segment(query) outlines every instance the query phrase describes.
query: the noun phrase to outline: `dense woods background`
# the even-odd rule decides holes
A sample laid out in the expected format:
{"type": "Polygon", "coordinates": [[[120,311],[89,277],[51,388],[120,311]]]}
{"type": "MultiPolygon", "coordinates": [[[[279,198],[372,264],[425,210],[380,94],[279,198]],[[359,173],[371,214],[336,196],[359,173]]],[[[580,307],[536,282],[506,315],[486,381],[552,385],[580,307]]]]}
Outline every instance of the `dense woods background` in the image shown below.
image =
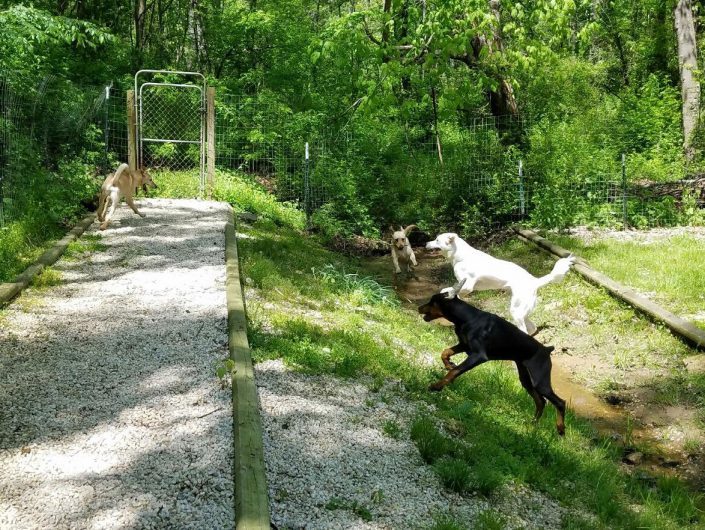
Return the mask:
{"type": "MultiPolygon", "coordinates": [[[[133,73],[142,67],[204,72],[223,102],[233,95],[248,101],[250,123],[242,130],[243,139],[261,147],[283,144],[290,153],[302,153],[303,140],[324,136],[329,149],[313,176],[323,198],[312,218],[327,233],[378,235],[391,223],[416,223],[428,230],[453,227],[468,234],[517,217],[536,225],[554,227],[582,224],[620,225],[621,157],[625,152],[629,195],[639,199],[628,203],[629,224],[634,226],[702,222],[699,188],[678,189],[673,198],[669,185],[655,184],[699,177],[705,136],[700,125],[700,63],[698,57],[701,3],[681,0],[378,0],[374,1],[242,0],[61,0],[37,1],[30,7],[18,1],[0,3],[0,77],[23,97],[40,94],[43,120],[32,133],[60,125],[70,132],[80,118],[71,109],[90,86],[130,87],[133,73]],[[640,200],[645,191],[660,190],[653,201],[640,200]],[[50,78],[53,92],[41,91],[50,78]]],[[[93,192],[95,167],[100,165],[105,138],[99,120],[54,143],[52,161],[26,144],[23,162],[36,158],[36,183],[47,169],[74,184],[74,197],[86,198],[93,192]]],[[[267,171],[259,165],[248,175],[268,186],[267,171]]],[[[35,196],[21,208],[26,212],[41,199],[35,196]]],[[[233,169],[240,167],[237,153],[230,153],[233,169]]],[[[80,202],[61,196],[62,204],[80,202]]]]}

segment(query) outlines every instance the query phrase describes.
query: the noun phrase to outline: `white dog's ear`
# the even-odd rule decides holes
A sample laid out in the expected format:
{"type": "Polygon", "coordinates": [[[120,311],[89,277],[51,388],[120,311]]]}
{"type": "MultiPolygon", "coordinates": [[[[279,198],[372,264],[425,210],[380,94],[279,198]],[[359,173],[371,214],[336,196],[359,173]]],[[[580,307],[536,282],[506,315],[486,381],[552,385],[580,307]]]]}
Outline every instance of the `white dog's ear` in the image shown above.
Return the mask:
{"type": "Polygon", "coordinates": [[[456,294],[453,288],[454,287],[448,287],[443,289],[442,289],[439,294],[443,294],[447,299],[451,299],[457,296],[456,295],[456,294]]]}
{"type": "Polygon", "coordinates": [[[455,241],[456,237],[455,235],[451,235],[447,237],[448,244],[452,244],[455,241]]]}
{"type": "Polygon", "coordinates": [[[440,291],[440,293],[445,295],[446,298],[451,299],[457,297],[466,281],[466,278],[464,278],[461,280],[452,287],[445,288],[440,291]]]}

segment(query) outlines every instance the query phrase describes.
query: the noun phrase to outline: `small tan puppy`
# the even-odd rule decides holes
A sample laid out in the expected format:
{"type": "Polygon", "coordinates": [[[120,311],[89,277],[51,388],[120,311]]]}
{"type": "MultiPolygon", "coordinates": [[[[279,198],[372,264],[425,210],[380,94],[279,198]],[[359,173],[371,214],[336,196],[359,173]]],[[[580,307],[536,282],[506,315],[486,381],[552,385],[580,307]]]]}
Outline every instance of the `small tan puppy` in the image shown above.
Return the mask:
{"type": "Polygon", "coordinates": [[[146,215],[137,210],[132,197],[141,186],[146,191],[148,187],[156,188],[156,185],[146,170],[140,169],[133,171],[130,170],[128,165],[124,163],[117,168],[116,173],[109,174],[102,185],[98,204],[97,217],[100,222],[100,230],[106,229],[122,197],[125,197],[126,202],[134,212],[142,217],[146,215]]]}
{"type": "Polygon", "coordinates": [[[417,266],[416,258],[408,239],[408,234],[417,226],[412,224],[403,229],[401,226],[399,230],[395,230],[391,227],[389,228],[393,231],[391,245],[391,254],[394,267],[395,282],[397,275],[401,273],[400,263],[405,266],[405,272],[413,274],[413,266],[417,266]]]}

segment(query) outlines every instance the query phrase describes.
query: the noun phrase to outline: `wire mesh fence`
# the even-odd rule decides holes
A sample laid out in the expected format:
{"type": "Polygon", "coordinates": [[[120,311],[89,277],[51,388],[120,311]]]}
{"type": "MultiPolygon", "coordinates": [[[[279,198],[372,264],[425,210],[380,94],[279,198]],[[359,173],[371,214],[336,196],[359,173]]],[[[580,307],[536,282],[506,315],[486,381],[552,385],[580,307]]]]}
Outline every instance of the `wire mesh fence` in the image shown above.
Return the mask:
{"type": "MultiPolygon", "coordinates": [[[[76,160],[83,160],[99,169],[104,151],[102,144],[103,125],[96,121],[103,111],[106,94],[104,87],[79,87],[57,76],[47,76],[36,82],[0,74],[0,227],[31,212],[54,200],[65,203],[67,208],[52,209],[45,214],[60,223],[70,216],[71,204],[80,202],[84,197],[68,184],[67,179],[76,185],[71,165],[76,160]]],[[[82,181],[81,185],[91,184],[82,181]]]]}
{"type": "Polygon", "coordinates": [[[155,84],[142,85],[139,113],[141,160],[142,166],[179,171],[200,168],[202,164],[202,149],[204,129],[204,96],[199,86],[195,85],[176,86],[155,84]]]}
{"type": "Polygon", "coordinates": [[[216,167],[239,172],[256,181],[281,200],[295,203],[309,213],[325,204],[331,196],[330,182],[327,178],[329,166],[337,147],[344,148],[347,139],[344,135],[337,139],[338,145],[331,145],[332,131],[302,127],[293,129],[288,122],[289,116],[277,103],[263,103],[255,97],[244,95],[219,95],[216,100],[215,140],[216,144],[216,167]]]}
{"type": "MultiPolygon", "coordinates": [[[[341,129],[293,116],[290,110],[275,101],[253,95],[216,94],[215,117],[215,167],[254,181],[281,200],[292,202],[312,216],[322,209],[343,209],[356,201],[365,205],[377,226],[384,229],[389,222],[414,221],[419,212],[427,212],[437,226],[457,229],[498,227],[518,220],[548,227],[588,224],[616,227],[666,226],[684,222],[683,211],[705,205],[705,183],[702,177],[685,180],[680,173],[672,182],[654,182],[642,177],[634,155],[628,153],[623,164],[619,151],[613,149],[597,161],[577,153],[560,171],[549,172],[532,148],[532,125],[518,118],[485,116],[466,120],[463,126],[432,128],[410,127],[396,136],[377,134],[351,119],[341,129]]],[[[0,227],[41,204],[45,196],[64,187],[61,166],[78,159],[93,167],[94,178],[82,184],[97,193],[102,176],[128,158],[126,91],[116,87],[78,87],[64,80],[48,76],[37,83],[18,82],[0,74],[0,227]]],[[[144,166],[169,171],[195,171],[199,165],[200,149],[195,143],[203,132],[199,124],[204,112],[198,91],[172,91],[150,86],[144,93],[143,137],[160,141],[145,144],[144,166]]],[[[80,201],[80,197],[67,195],[66,201],[80,201]]]]}

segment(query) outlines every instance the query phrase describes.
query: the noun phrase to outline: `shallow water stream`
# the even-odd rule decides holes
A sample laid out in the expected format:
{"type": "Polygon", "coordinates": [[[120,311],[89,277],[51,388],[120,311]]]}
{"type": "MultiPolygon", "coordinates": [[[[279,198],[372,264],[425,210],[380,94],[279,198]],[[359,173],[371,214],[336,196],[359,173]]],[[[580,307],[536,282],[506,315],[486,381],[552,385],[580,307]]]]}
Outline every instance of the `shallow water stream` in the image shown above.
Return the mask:
{"type": "MultiPolygon", "coordinates": [[[[686,455],[678,448],[659,438],[652,425],[676,422],[685,410],[676,406],[668,410],[662,406],[647,402],[629,411],[621,406],[608,403],[584,386],[576,382],[571,373],[571,355],[554,355],[552,377],[553,385],[559,395],[565,399],[572,414],[588,420],[600,434],[609,438],[624,448],[625,467],[633,470],[646,480],[659,475],[677,476],[686,480],[699,490],[705,491],[705,460],[702,455],[686,455]]],[[[400,298],[411,307],[415,307],[452,282],[448,278],[451,273],[442,256],[422,249],[414,249],[419,263],[411,279],[401,275],[395,287],[400,298]]],[[[363,265],[368,271],[385,282],[392,282],[392,264],[389,256],[377,256],[364,259],[363,265]]],[[[440,325],[452,325],[446,321],[440,325]]],[[[541,341],[540,330],[537,338],[541,341]]]]}

